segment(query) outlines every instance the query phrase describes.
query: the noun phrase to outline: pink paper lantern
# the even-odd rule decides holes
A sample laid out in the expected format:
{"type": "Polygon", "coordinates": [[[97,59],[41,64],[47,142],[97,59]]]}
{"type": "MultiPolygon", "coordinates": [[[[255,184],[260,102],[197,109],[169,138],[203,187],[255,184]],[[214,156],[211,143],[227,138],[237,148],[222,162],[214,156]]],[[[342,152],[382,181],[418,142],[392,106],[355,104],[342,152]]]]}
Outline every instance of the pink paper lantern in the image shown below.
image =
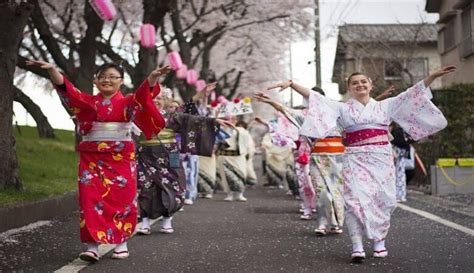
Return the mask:
{"type": "Polygon", "coordinates": [[[183,64],[183,63],[179,54],[179,53],[172,51],[167,54],[168,61],[174,70],[178,70],[183,64]]]}
{"type": "Polygon", "coordinates": [[[91,6],[95,11],[100,18],[105,21],[109,21],[113,20],[117,13],[116,9],[114,5],[111,0],[89,0],[89,2],[91,6]]]}
{"type": "Polygon", "coordinates": [[[176,75],[177,79],[183,80],[187,78],[187,66],[183,64],[176,72],[176,75]]]}
{"type": "Polygon", "coordinates": [[[154,25],[150,24],[143,24],[140,28],[140,39],[142,47],[149,48],[153,48],[155,45],[155,35],[156,31],[154,25]]]}
{"type": "Polygon", "coordinates": [[[187,71],[187,75],[186,80],[188,85],[195,85],[197,81],[197,73],[194,69],[190,69],[187,71]]]}
{"type": "Polygon", "coordinates": [[[198,80],[197,82],[196,80],[195,88],[196,86],[196,91],[200,92],[201,91],[206,87],[206,82],[203,80],[198,80]]]}

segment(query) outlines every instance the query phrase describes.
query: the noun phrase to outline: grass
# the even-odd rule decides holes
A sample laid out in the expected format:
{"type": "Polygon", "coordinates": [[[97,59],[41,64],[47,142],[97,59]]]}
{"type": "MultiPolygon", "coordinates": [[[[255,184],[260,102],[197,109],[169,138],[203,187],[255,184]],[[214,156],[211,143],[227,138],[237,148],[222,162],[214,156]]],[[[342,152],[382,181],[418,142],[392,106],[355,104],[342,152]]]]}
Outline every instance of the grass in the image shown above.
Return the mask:
{"type": "Polygon", "coordinates": [[[72,131],[61,130],[55,129],[56,139],[39,139],[36,127],[19,126],[19,130],[13,127],[14,133],[17,143],[17,153],[20,169],[20,175],[25,189],[22,193],[11,189],[0,191],[0,207],[25,202],[38,200],[72,191],[77,188],[77,168],[78,156],[74,150],[74,135],[72,131]]]}

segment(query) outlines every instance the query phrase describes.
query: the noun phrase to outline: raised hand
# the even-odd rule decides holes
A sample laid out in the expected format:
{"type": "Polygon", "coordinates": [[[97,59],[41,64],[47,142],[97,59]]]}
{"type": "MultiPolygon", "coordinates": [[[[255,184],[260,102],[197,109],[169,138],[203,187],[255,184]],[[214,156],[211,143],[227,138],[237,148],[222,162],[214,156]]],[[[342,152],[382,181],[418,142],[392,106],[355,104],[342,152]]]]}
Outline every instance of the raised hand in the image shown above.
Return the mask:
{"type": "Polygon", "coordinates": [[[28,60],[26,61],[26,65],[35,66],[37,66],[41,68],[46,70],[53,69],[54,67],[54,65],[44,61],[28,60]]]}
{"type": "Polygon", "coordinates": [[[230,122],[222,119],[216,118],[215,121],[216,123],[220,124],[220,126],[231,128],[235,129],[235,126],[230,122]]]}
{"type": "Polygon", "coordinates": [[[218,82],[214,82],[212,83],[208,83],[202,91],[198,92],[197,92],[195,96],[193,96],[193,101],[196,102],[202,99],[203,99],[207,98],[216,87],[217,83],[218,82]]]}
{"type": "Polygon", "coordinates": [[[379,100],[381,100],[386,98],[387,97],[391,96],[396,89],[394,85],[392,85],[387,89],[385,90],[379,95],[374,99],[379,100]]]}
{"type": "Polygon", "coordinates": [[[441,69],[436,70],[428,75],[423,81],[424,81],[425,86],[428,86],[437,78],[453,72],[456,70],[456,66],[452,65],[448,65],[450,66],[446,66],[439,68],[441,69]]]}
{"type": "Polygon", "coordinates": [[[259,92],[255,94],[254,97],[257,101],[265,103],[271,103],[273,100],[267,95],[263,93],[259,92]]]}
{"type": "Polygon", "coordinates": [[[279,83],[275,85],[273,85],[267,88],[267,90],[275,89],[276,88],[280,88],[279,92],[284,90],[291,86],[292,85],[292,81],[291,80],[287,80],[289,81],[286,81],[279,83]]]}
{"type": "Polygon", "coordinates": [[[60,85],[64,84],[64,82],[63,75],[56,69],[54,65],[44,61],[29,60],[25,62],[25,64],[31,66],[36,66],[46,70],[50,76],[51,81],[56,85],[60,85]]]}
{"type": "Polygon", "coordinates": [[[456,66],[452,65],[448,65],[450,66],[445,66],[438,69],[431,73],[430,75],[436,78],[439,77],[440,77],[453,72],[456,70],[456,66]]]}
{"type": "Polygon", "coordinates": [[[217,82],[212,82],[214,83],[208,83],[204,89],[205,90],[201,90],[206,94],[204,95],[209,96],[212,91],[216,88],[217,82]]]}
{"type": "Polygon", "coordinates": [[[173,68],[169,65],[164,66],[159,68],[157,68],[150,73],[148,77],[148,81],[150,85],[150,86],[154,86],[156,83],[156,82],[160,76],[165,75],[171,71],[172,69],[173,68]]]}

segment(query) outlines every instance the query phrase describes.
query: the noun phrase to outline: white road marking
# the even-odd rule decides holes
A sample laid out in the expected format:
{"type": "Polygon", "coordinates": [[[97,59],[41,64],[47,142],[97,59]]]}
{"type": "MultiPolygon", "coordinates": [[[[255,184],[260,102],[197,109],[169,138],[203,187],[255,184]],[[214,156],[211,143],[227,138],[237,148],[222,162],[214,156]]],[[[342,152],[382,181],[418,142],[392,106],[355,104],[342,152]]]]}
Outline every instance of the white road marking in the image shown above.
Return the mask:
{"type": "MultiPolygon", "coordinates": [[[[61,273],[65,273],[78,272],[89,265],[90,263],[83,261],[78,258],[77,258],[70,263],[62,267],[55,271],[53,272],[61,273]]],[[[99,255],[101,258],[108,253],[114,249],[115,245],[111,244],[107,244],[107,245],[104,244],[99,246],[99,255]]],[[[150,221],[150,225],[152,225],[156,222],[162,218],[160,216],[160,218],[153,220],[150,221]]],[[[138,224],[137,225],[136,230],[141,227],[141,223],[140,223],[138,224]]],[[[133,236],[132,237],[136,235],[136,231],[134,232],[133,236]]]]}
{"type": "Polygon", "coordinates": [[[398,207],[402,209],[419,215],[426,218],[444,225],[463,232],[469,235],[474,236],[474,230],[442,218],[436,215],[429,213],[425,211],[413,208],[403,204],[398,204],[398,207]]]}

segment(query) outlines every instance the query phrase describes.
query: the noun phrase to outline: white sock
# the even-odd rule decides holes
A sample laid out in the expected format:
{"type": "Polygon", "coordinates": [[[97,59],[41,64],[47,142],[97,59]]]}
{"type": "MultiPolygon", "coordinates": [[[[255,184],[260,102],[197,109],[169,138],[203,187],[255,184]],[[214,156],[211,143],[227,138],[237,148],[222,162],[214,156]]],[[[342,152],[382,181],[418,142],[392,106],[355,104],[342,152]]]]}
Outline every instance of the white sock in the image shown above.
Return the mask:
{"type": "Polygon", "coordinates": [[[311,215],[312,213],[312,212],[311,208],[304,208],[304,210],[303,214],[306,215],[311,215]]]}
{"type": "Polygon", "coordinates": [[[114,250],[115,252],[119,252],[126,251],[128,250],[127,243],[128,242],[123,242],[123,243],[116,245],[115,249],[114,250]]]}
{"type": "Polygon", "coordinates": [[[90,242],[86,244],[87,246],[87,251],[89,251],[93,252],[97,254],[99,253],[98,249],[99,243],[94,242],[90,242]]]}
{"type": "Polygon", "coordinates": [[[171,223],[172,218],[170,217],[163,217],[162,224],[162,228],[167,228],[165,229],[172,228],[172,221],[171,223]]]}
{"type": "Polygon", "coordinates": [[[150,228],[150,222],[148,217],[143,217],[142,220],[141,228],[143,229],[148,228],[150,228]]]}
{"type": "Polygon", "coordinates": [[[377,241],[374,240],[374,250],[379,251],[387,249],[385,247],[385,240],[377,241]]]}
{"type": "Polygon", "coordinates": [[[363,252],[364,250],[362,239],[363,238],[356,236],[358,237],[353,237],[351,238],[352,242],[352,251],[355,252],[363,252]]]}

